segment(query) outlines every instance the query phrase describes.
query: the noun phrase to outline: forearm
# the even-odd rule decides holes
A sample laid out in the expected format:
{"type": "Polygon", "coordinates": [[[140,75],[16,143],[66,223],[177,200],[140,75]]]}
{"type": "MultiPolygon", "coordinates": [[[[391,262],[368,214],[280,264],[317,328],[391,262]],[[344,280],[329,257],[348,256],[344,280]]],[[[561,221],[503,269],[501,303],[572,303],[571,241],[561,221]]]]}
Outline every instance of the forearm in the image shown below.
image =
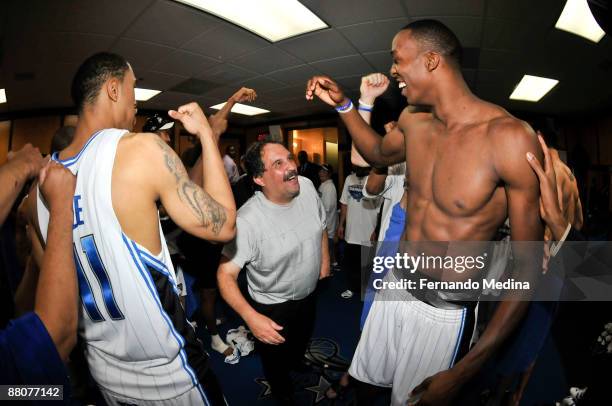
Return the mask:
{"type": "Polygon", "coordinates": [[[222,297],[229,306],[240,315],[243,320],[247,321],[250,317],[252,315],[256,313],[255,309],[251,306],[242,294],[237,283],[237,276],[221,270],[219,270],[217,274],[219,289],[222,297]]]}
{"type": "Polygon", "coordinates": [[[227,219],[222,227],[226,230],[231,230],[233,235],[235,228],[235,218],[236,210],[235,203],[228,177],[225,171],[222,158],[212,137],[201,137],[202,147],[202,154],[201,158],[202,164],[202,168],[203,190],[207,193],[218,203],[225,208],[227,219]]]}
{"type": "Polygon", "coordinates": [[[197,185],[200,187],[203,187],[203,168],[202,155],[200,155],[193,167],[191,167],[188,171],[189,178],[197,185]]]}
{"type": "Polygon", "coordinates": [[[6,219],[16,199],[27,180],[27,176],[20,171],[10,162],[0,167],[0,185],[3,185],[0,189],[0,225],[2,225],[6,219]]]}
{"type": "Polygon", "coordinates": [[[344,227],[345,225],[347,213],[347,207],[345,204],[341,204],[339,222],[338,227],[344,227]]]}
{"type": "Polygon", "coordinates": [[[372,129],[363,119],[356,109],[354,109],[346,113],[339,114],[351,136],[353,144],[356,148],[356,150],[370,166],[385,166],[394,163],[391,158],[384,155],[381,148],[383,138],[372,129]]]}
{"type": "Polygon", "coordinates": [[[328,234],[326,229],[324,229],[322,234],[321,243],[321,263],[320,272],[321,274],[328,271],[330,267],[330,256],[329,249],[328,234]]]}
{"type": "Polygon", "coordinates": [[[462,384],[468,381],[477,374],[484,364],[499,348],[522,319],[529,304],[529,301],[503,301],[499,305],[483,334],[476,343],[470,350],[453,368],[462,384]]]}
{"type": "Polygon", "coordinates": [[[387,176],[388,168],[384,167],[382,168],[374,168],[370,173],[366,182],[365,188],[367,193],[371,195],[377,195],[383,192],[387,176]]]}
{"type": "Polygon", "coordinates": [[[27,260],[24,274],[18,287],[15,293],[15,316],[20,316],[28,312],[32,311],[34,307],[37,285],[39,277],[39,271],[33,258],[29,257],[27,260]]]}
{"type": "Polygon", "coordinates": [[[47,245],[40,272],[38,287],[36,292],[35,311],[43,322],[55,344],[62,359],[67,358],[76,340],[76,329],[78,317],[78,295],[72,245],[72,223],[73,217],[71,208],[63,208],[51,212],[48,230],[47,245]]]}

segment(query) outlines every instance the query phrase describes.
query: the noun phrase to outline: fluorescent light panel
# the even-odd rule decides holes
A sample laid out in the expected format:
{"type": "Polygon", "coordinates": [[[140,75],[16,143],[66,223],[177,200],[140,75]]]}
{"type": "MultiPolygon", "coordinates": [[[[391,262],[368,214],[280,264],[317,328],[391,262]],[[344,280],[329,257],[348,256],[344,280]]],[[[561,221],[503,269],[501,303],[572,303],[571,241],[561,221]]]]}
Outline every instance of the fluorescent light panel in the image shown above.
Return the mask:
{"type": "Polygon", "coordinates": [[[605,34],[593,16],[586,0],[567,0],[566,4],[555,26],[557,29],[569,32],[587,39],[593,42],[597,43],[602,39],[605,34]]]}
{"type": "Polygon", "coordinates": [[[510,96],[510,99],[515,100],[519,100],[537,102],[560,82],[558,80],[528,75],[524,75],[523,77],[510,96]]]}
{"type": "MultiPolygon", "coordinates": [[[[263,109],[247,105],[236,103],[231,110],[231,112],[245,115],[252,116],[267,113],[271,112],[270,111],[263,109]]],[[[210,107],[213,109],[220,110],[226,103],[224,102],[210,107]]]]}
{"type": "Polygon", "coordinates": [[[175,0],[217,16],[246,29],[272,42],[280,41],[298,35],[329,27],[322,20],[297,0],[175,0]]]}
{"type": "Polygon", "coordinates": [[[158,94],[162,92],[158,90],[156,90],[139,88],[135,88],[135,99],[138,101],[147,101],[158,94]]]}
{"type": "Polygon", "coordinates": [[[0,89],[0,104],[8,102],[7,101],[5,89],[0,89]]]}

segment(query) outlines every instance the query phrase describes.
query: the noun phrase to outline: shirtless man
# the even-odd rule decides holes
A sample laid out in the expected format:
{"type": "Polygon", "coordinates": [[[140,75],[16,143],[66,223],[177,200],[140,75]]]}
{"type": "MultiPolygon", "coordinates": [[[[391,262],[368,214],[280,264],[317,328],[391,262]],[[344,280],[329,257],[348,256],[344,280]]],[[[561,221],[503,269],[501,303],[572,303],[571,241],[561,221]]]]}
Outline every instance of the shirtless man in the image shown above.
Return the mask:
{"type": "MultiPolygon", "coordinates": [[[[163,401],[178,404],[225,404],[221,389],[210,367],[207,356],[179,302],[176,278],[160,225],[156,201],[161,201],[171,219],[184,230],[201,238],[222,242],[234,238],[236,210],[215,137],[200,107],[192,102],[168,113],[172,118],[181,122],[185,129],[201,141],[203,153],[203,188],[191,181],[176,153],[154,133],[130,133],[136,111],[134,88],[136,78],[131,66],[120,55],[101,53],[89,57],[79,68],[73,80],[72,95],[79,114],[74,138],[70,145],[53,158],[77,175],[74,203],[73,246],[81,298],[79,331],[86,344],[86,357],[92,374],[108,405],[131,404],[159,404],[163,401]]],[[[48,213],[45,204],[36,193],[31,218],[42,239],[33,244],[42,244],[47,235],[48,213]]]]}
{"type": "MultiPolygon", "coordinates": [[[[397,33],[392,42],[392,74],[410,104],[429,106],[432,113],[401,113],[397,129],[382,138],[364,122],[336,83],[328,77],[316,76],[307,82],[306,98],[311,100],[316,96],[338,110],[361,155],[373,166],[391,165],[406,159],[407,180],[410,186],[404,239],[412,242],[429,241],[489,241],[508,214],[512,228],[512,241],[542,240],[543,230],[539,213],[539,189],[537,179],[525,161],[526,152],[534,151],[541,160],[542,152],[532,129],[500,107],[481,100],[471,93],[461,74],[460,65],[461,48],[458,39],[446,26],[432,19],[412,22],[397,33]]],[[[471,330],[465,325],[466,308],[447,310],[414,300],[395,301],[391,300],[374,303],[356,352],[371,351],[370,359],[351,367],[350,374],[362,382],[392,388],[392,404],[397,405],[419,399],[419,405],[447,404],[500,345],[521,318],[528,303],[523,301],[505,301],[500,304],[488,327],[474,347],[461,357],[468,347],[460,332],[471,330]],[[389,331],[385,335],[375,319],[381,315],[394,318],[392,306],[407,315],[395,324],[403,332],[389,331]],[[441,319],[450,320],[434,333],[429,326],[441,319]],[[378,343],[368,342],[368,335],[376,336],[378,343]],[[419,335],[409,340],[403,336],[419,335]]],[[[537,250],[517,249],[516,254],[517,270],[534,272],[537,268],[537,250]]],[[[438,280],[441,274],[423,272],[427,276],[438,280]]]]}

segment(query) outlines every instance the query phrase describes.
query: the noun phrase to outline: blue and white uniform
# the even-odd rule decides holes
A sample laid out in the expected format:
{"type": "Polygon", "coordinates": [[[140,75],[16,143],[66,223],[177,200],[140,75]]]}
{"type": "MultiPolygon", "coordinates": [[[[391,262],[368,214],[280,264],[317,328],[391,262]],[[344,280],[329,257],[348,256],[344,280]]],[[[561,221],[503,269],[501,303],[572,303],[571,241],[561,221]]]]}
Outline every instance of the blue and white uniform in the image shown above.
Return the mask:
{"type": "MultiPolygon", "coordinates": [[[[86,342],[86,356],[92,374],[109,404],[126,403],[149,404],[209,404],[202,378],[208,375],[208,357],[187,320],[179,301],[176,278],[166,243],[160,227],[161,253],[153,254],[124,234],[113,208],[111,189],[112,172],[118,143],[128,131],[117,129],[105,129],[94,134],[76,156],[63,160],[55,159],[78,176],[74,198],[73,248],[81,300],[79,323],[79,333],[86,342]]],[[[46,239],[49,215],[39,192],[37,208],[41,234],[46,239]]]]}

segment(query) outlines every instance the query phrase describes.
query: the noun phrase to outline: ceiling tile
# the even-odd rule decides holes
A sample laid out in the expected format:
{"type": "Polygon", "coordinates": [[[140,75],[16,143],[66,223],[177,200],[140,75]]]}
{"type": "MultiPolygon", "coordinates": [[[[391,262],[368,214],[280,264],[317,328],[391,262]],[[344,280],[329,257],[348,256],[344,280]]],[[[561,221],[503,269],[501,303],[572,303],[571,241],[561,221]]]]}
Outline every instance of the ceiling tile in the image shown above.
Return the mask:
{"type": "Polygon", "coordinates": [[[453,31],[458,38],[463,48],[464,47],[481,47],[482,31],[482,17],[471,17],[441,16],[435,18],[437,19],[446,25],[453,31]]]}
{"type": "Polygon", "coordinates": [[[150,42],[154,42],[173,47],[179,47],[183,44],[199,35],[204,33],[218,25],[218,20],[203,12],[194,8],[174,2],[168,1],[158,1],[144,12],[128,29],[124,35],[126,37],[150,42]],[[180,29],[177,29],[177,23],[180,24],[180,29]]]}
{"type": "Polygon", "coordinates": [[[89,1],[69,0],[55,0],[51,1],[39,0],[34,3],[28,0],[28,14],[32,14],[42,16],[40,30],[46,31],[50,30],[94,33],[114,35],[118,35],[127,29],[137,16],[144,12],[155,0],[132,0],[128,1],[120,0],[89,1]]]}
{"type": "Polygon", "coordinates": [[[276,71],[268,74],[267,76],[276,80],[283,82],[288,85],[292,85],[300,83],[306,83],[311,77],[316,75],[320,73],[309,65],[301,65],[293,68],[276,71]]]}
{"type": "Polygon", "coordinates": [[[366,60],[372,65],[374,66],[374,70],[388,75],[392,64],[392,58],[389,51],[383,51],[381,52],[369,53],[363,55],[366,60]]]}
{"type": "Polygon", "coordinates": [[[168,56],[153,67],[153,70],[187,77],[198,76],[213,67],[218,65],[217,60],[189,52],[178,50],[168,56]]]}
{"type": "Polygon", "coordinates": [[[404,11],[397,0],[379,0],[375,1],[367,0],[336,0],[332,1],[326,0],[301,0],[302,3],[327,23],[337,27],[368,21],[398,17],[405,17],[404,11]]]}
{"type": "Polygon", "coordinates": [[[149,70],[159,62],[172,53],[173,48],[151,43],[123,38],[122,38],[112,47],[111,51],[122,56],[130,63],[137,75],[139,70],[149,70]]]}
{"type": "Polygon", "coordinates": [[[417,0],[402,0],[407,13],[411,17],[449,16],[482,16],[484,8],[485,0],[461,0],[463,1],[449,0],[421,1],[417,0]]]}
{"type": "Polygon", "coordinates": [[[114,41],[115,37],[104,35],[89,34],[62,32],[50,32],[44,34],[45,39],[44,54],[43,60],[46,62],[68,62],[81,63],[87,58],[95,53],[108,50],[114,41]]]}
{"type": "Polygon", "coordinates": [[[144,71],[138,73],[138,81],[137,86],[147,88],[159,90],[166,90],[173,87],[179,83],[183,81],[188,78],[184,76],[172,75],[167,73],[154,71],[144,71]]]}
{"type": "Polygon", "coordinates": [[[274,80],[264,76],[260,76],[241,83],[242,86],[254,89],[257,92],[262,92],[269,91],[281,88],[285,86],[284,83],[274,80]]]}
{"type": "Polygon", "coordinates": [[[243,81],[258,76],[256,72],[243,69],[240,67],[230,64],[224,63],[204,72],[197,76],[198,78],[225,85],[243,81]]]}
{"type": "Polygon", "coordinates": [[[238,57],[245,54],[269,45],[269,42],[254,35],[242,29],[233,26],[226,22],[220,22],[218,26],[183,45],[183,49],[223,61],[238,57]]]}
{"type": "Polygon", "coordinates": [[[353,46],[341,35],[333,29],[328,29],[305,35],[292,39],[279,42],[278,46],[295,56],[309,62],[332,58],[341,56],[355,54],[356,52],[353,46]]]}
{"type": "Polygon", "coordinates": [[[260,73],[266,73],[282,69],[296,66],[301,64],[300,60],[281,49],[275,46],[270,46],[261,49],[232,61],[235,64],[239,66],[248,66],[252,69],[260,73]]]}
{"type": "Polygon", "coordinates": [[[380,22],[369,22],[341,28],[340,31],[361,53],[387,50],[391,49],[391,43],[393,38],[398,31],[410,21],[405,18],[401,18],[380,22]]]}
{"type": "Polygon", "coordinates": [[[260,98],[267,102],[274,103],[283,102],[288,99],[304,97],[305,99],[305,83],[297,85],[281,88],[269,91],[265,91],[261,92],[260,98]]]}
{"type": "Polygon", "coordinates": [[[372,73],[372,68],[362,56],[356,55],[333,59],[317,62],[312,64],[315,68],[327,75],[333,77],[342,77],[354,75],[358,75],[372,73]]]}
{"type": "Polygon", "coordinates": [[[487,69],[491,70],[502,69],[509,66],[515,66],[520,59],[520,54],[515,51],[502,50],[488,49],[482,49],[479,60],[479,69],[487,69]]]}

